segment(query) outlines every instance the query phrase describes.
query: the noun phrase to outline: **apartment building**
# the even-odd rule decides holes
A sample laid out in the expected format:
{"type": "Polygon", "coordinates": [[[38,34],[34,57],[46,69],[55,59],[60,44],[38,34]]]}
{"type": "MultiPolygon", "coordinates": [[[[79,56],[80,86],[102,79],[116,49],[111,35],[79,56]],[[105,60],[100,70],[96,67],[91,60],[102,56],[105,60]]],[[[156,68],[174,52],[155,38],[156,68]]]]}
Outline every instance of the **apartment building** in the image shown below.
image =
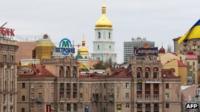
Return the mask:
{"type": "Polygon", "coordinates": [[[17,78],[16,72],[17,68],[15,60],[17,48],[18,48],[17,44],[15,40],[11,39],[14,35],[13,31],[11,36],[10,34],[12,30],[13,29],[2,28],[1,26],[0,31],[1,29],[0,36],[0,112],[17,112],[17,86],[16,88],[17,82],[17,78]],[[7,32],[4,32],[5,31],[7,32]]]}
{"type": "Polygon", "coordinates": [[[132,59],[130,63],[132,68],[133,82],[133,91],[132,95],[133,97],[132,99],[133,103],[132,108],[133,106],[133,112],[173,112],[171,111],[180,112],[181,110],[181,105],[180,82],[180,78],[175,76],[174,73],[174,69],[162,69],[162,67],[161,62],[157,59],[157,55],[153,54],[151,54],[149,49],[142,49],[142,53],[145,53],[138,56],[136,56],[132,57],[132,59]],[[150,53],[149,55],[147,54],[150,53]]]}

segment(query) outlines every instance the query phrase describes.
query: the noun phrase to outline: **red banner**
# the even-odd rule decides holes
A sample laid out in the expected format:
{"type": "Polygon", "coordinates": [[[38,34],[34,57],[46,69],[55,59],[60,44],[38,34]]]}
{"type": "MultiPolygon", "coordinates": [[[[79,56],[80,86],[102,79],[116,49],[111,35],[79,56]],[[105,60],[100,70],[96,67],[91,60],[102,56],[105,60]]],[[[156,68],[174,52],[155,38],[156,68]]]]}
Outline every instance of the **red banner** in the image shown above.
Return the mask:
{"type": "Polygon", "coordinates": [[[14,29],[6,28],[0,28],[0,35],[5,36],[15,36],[14,31],[14,29]]]}

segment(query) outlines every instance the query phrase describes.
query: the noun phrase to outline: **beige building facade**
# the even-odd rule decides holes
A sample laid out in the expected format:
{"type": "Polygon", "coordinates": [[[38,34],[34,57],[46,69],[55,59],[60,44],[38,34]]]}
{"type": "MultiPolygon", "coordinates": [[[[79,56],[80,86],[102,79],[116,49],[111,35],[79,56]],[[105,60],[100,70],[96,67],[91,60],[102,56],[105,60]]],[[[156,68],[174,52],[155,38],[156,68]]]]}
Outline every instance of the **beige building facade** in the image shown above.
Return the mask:
{"type": "Polygon", "coordinates": [[[179,77],[175,76],[172,69],[162,69],[161,63],[155,58],[151,58],[155,60],[136,60],[131,63],[128,68],[118,67],[107,70],[106,72],[100,73],[95,72],[91,73],[80,73],[76,61],[72,57],[68,57],[61,59],[48,59],[40,61],[43,64],[32,73],[38,73],[37,78],[19,74],[19,76],[23,76],[18,81],[18,87],[19,91],[18,98],[18,102],[19,112],[33,112],[37,111],[44,112],[170,112],[176,109],[176,112],[180,112],[181,110],[180,85],[181,85],[179,77]],[[33,103],[30,99],[34,96],[36,100],[33,103]],[[27,88],[28,89],[22,89],[24,82],[27,88]],[[31,89],[33,84],[35,88],[33,92],[31,89]],[[26,111],[22,111],[22,107],[27,108],[26,111]],[[22,101],[24,94],[25,100],[22,101]],[[30,100],[26,100],[27,97],[30,100]]]}
{"type": "Polygon", "coordinates": [[[180,78],[176,76],[175,77],[174,70],[172,69],[162,69],[162,65],[160,61],[158,60],[156,55],[146,55],[142,56],[134,56],[131,61],[133,78],[133,95],[132,93],[133,99],[132,98],[133,104],[133,112],[173,112],[171,111],[181,112],[181,102],[180,85],[181,87],[180,78]]]}
{"type": "Polygon", "coordinates": [[[18,86],[17,84],[18,90],[18,95],[17,99],[18,107],[18,111],[16,112],[53,112],[56,106],[55,97],[55,76],[54,76],[47,70],[41,65],[36,65],[32,67],[24,67],[18,68],[18,86]]]}
{"type": "Polygon", "coordinates": [[[17,44],[15,40],[11,40],[10,37],[6,37],[0,34],[0,112],[17,112],[17,92],[17,86],[16,88],[17,82],[17,77],[16,73],[17,68],[15,60],[16,53],[18,46],[17,48],[17,44]]]}

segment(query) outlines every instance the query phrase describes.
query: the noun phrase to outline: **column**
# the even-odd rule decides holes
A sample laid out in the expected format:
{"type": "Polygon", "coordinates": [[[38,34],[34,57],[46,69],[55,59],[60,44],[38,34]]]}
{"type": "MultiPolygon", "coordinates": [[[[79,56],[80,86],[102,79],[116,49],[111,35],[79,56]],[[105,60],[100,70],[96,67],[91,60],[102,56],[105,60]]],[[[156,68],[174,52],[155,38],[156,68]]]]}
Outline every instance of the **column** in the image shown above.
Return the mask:
{"type": "Polygon", "coordinates": [[[64,70],[63,69],[64,74],[64,78],[68,77],[67,76],[66,71],[67,70],[66,66],[63,66],[64,70]]]}
{"type": "Polygon", "coordinates": [[[151,100],[154,99],[153,86],[153,84],[150,84],[150,95],[151,99],[150,97],[151,100]]]}

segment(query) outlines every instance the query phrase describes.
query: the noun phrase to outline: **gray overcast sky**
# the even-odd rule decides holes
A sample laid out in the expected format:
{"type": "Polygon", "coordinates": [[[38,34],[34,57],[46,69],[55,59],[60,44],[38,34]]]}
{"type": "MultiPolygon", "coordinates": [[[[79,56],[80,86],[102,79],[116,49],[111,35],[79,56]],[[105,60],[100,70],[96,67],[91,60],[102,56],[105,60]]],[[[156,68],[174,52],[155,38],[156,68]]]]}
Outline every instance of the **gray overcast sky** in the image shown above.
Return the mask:
{"type": "MultiPolygon", "coordinates": [[[[160,47],[163,43],[164,47],[167,47],[167,45],[173,45],[172,40],[174,38],[184,34],[200,17],[200,0],[107,0],[106,2],[108,15],[109,19],[113,22],[113,35],[116,42],[116,49],[118,62],[123,62],[123,41],[129,41],[133,37],[144,37],[148,39],[156,42],[156,45],[160,47]]],[[[92,51],[92,42],[94,39],[94,27],[96,20],[100,17],[101,13],[101,7],[103,0],[1,0],[0,7],[0,24],[3,24],[6,20],[8,23],[7,27],[11,27],[15,29],[16,35],[41,35],[45,33],[49,34],[52,40],[57,44],[61,38],[65,37],[69,37],[77,43],[80,42],[84,34],[88,43],[91,53],[92,51]]],[[[31,36],[27,36],[27,38],[31,38],[31,36]]]]}

